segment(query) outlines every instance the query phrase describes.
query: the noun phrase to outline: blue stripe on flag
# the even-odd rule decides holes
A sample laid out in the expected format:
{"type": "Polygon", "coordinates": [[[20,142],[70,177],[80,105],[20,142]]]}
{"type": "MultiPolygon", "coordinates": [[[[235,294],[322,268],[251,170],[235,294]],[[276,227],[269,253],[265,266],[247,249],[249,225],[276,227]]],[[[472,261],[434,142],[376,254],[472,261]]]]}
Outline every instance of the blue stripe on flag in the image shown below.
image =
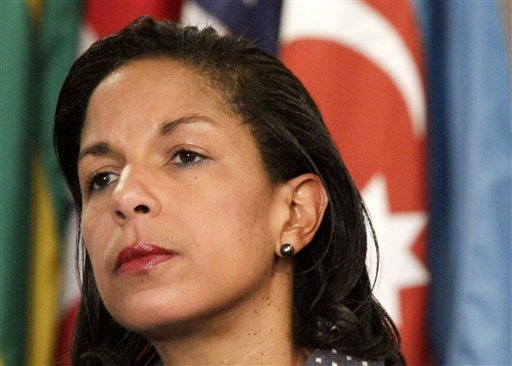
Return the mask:
{"type": "Polygon", "coordinates": [[[195,0],[196,3],[207,12],[219,19],[229,28],[231,32],[253,41],[260,47],[271,53],[276,54],[278,47],[278,40],[281,5],[281,0],[264,1],[252,0],[226,0],[222,1],[200,0],[195,0]]]}
{"type": "Polygon", "coordinates": [[[503,21],[498,2],[448,2],[416,2],[425,30],[424,34],[427,48],[430,105],[431,239],[429,244],[432,279],[430,316],[431,320],[431,337],[439,365],[512,364],[511,314],[512,310],[512,227],[512,177],[512,142],[511,83],[503,21]]]}

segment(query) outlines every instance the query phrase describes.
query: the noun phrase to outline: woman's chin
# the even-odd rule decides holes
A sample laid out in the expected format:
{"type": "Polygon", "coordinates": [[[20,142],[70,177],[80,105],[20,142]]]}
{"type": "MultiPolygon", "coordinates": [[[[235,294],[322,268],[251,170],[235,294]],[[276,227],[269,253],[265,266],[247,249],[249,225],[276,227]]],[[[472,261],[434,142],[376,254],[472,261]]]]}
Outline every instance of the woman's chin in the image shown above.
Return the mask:
{"type": "Polygon", "coordinates": [[[173,317],[171,313],[168,305],[164,305],[157,303],[153,303],[146,301],[144,303],[138,302],[135,305],[125,301],[115,303],[111,306],[107,306],[108,311],[119,324],[128,329],[139,333],[147,329],[151,329],[157,327],[161,324],[172,322],[173,317]]]}
{"type": "Polygon", "coordinates": [[[164,334],[168,336],[176,329],[181,329],[188,328],[187,323],[191,327],[194,322],[193,319],[195,318],[193,309],[189,306],[175,306],[157,301],[151,302],[147,298],[145,302],[138,301],[134,303],[124,302],[117,302],[111,307],[107,307],[110,313],[119,324],[125,328],[143,335],[149,338],[161,338],[164,334]]]}
{"type": "Polygon", "coordinates": [[[117,320],[124,327],[134,332],[141,334],[152,342],[167,342],[174,338],[182,338],[188,334],[193,333],[202,328],[197,325],[195,321],[185,319],[182,317],[175,317],[171,316],[165,317],[161,316],[147,317],[143,317],[137,316],[136,318],[117,320]]]}

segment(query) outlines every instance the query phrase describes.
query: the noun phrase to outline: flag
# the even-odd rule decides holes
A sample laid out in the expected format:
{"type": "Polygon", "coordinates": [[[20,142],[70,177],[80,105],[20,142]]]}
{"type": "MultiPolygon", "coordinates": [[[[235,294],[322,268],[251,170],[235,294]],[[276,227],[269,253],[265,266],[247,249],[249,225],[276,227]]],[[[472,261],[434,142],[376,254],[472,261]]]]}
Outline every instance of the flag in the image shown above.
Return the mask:
{"type": "MultiPolygon", "coordinates": [[[[149,0],[145,1],[90,0],[83,2],[83,18],[78,20],[80,27],[80,33],[74,46],[69,45],[68,50],[73,50],[75,57],[85,50],[97,39],[120,30],[130,22],[140,16],[149,15],[156,19],[178,19],[181,7],[181,1],[149,0]]],[[[68,219],[67,232],[63,250],[63,288],[61,294],[58,343],[56,349],[56,358],[61,366],[69,365],[69,352],[79,304],[79,290],[76,278],[75,267],[76,223],[73,210],[71,210],[68,219]]]]}
{"type": "Polygon", "coordinates": [[[156,19],[164,19],[178,20],[181,9],[181,0],[166,1],[162,0],[128,1],[104,0],[106,1],[94,0],[85,0],[85,8],[81,34],[81,44],[80,51],[83,52],[97,39],[120,30],[130,22],[140,16],[149,15],[156,19]]]}
{"type": "Polygon", "coordinates": [[[401,330],[406,358],[411,365],[428,365],[430,361],[426,331],[426,300],[429,275],[426,265],[426,154],[425,150],[426,128],[426,107],[422,55],[418,28],[410,2],[348,1],[287,1],[283,2],[233,1],[213,2],[197,0],[184,3],[184,23],[219,26],[222,32],[250,36],[256,40],[277,39],[280,44],[278,54],[286,65],[301,79],[316,101],[350,171],[363,194],[375,226],[382,256],[381,273],[376,289],[377,295],[401,330]],[[264,29],[256,24],[263,14],[280,12],[281,16],[274,15],[272,26],[264,29]],[[278,36],[270,37],[269,33],[279,30],[278,36]]]}
{"type": "Polygon", "coordinates": [[[505,29],[499,2],[443,2],[418,2],[418,10],[424,25],[424,35],[428,58],[428,70],[430,90],[430,169],[432,221],[431,225],[430,260],[432,271],[432,294],[430,316],[430,332],[438,365],[512,365],[512,272],[512,214],[512,105],[510,67],[510,55],[507,50],[505,29]]]}
{"type": "Polygon", "coordinates": [[[46,222],[35,236],[34,245],[33,270],[31,311],[29,320],[30,334],[28,358],[28,364],[53,364],[55,360],[55,350],[58,339],[60,304],[63,282],[62,271],[65,265],[63,241],[67,216],[72,209],[69,203],[69,196],[53,150],[53,120],[59,91],[77,51],[78,29],[81,13],[81,2],[77,0],[63,2],[47,1],[42,3],[38,46],[37,81],[39,144],[38,165],[43,169],[36,169],[36,176],[38,188],[36,198],[39,208],[34,209],[35,214],[39,212],[42,219],[36,222],[46,222]]]}
{"type": "Polygon", "coordinates": [[[229,0],[219,1],[197,0],[189,0],[184,2],[181,20],[186,25],[194,25],[202,28],[206,26],[213,26],[220,34],[229,34],[240,35],[250,40],[254,41],[256,45],[270,53],[276,54],[278,49],[279,26],[281,13],[281,0],[271,1],[250,1],[229,0]]]}
{"type": "Polygon", "coordinates": [[[30,237],[29,233],[31,161],[33,116],[31,85],[33,78],[31,61],[33,54],[32,32],[35,25],[30,17],[29,8],[25,2],[0,2],[1,81],[0,110],[1,131],[0,136],[0,173],[1,177],[0,194],[0,272],[1,299],[0,310],[1,338],[0,362],[4,365],[21,365],[24,361],[26,332],[26,319],[29,258],[27,254],[30,248],[29,243],[30,237]]]}
{"type": "MultiPolygon", "coordinates": [[[[2,177],[1,220],[2,315],[2,362],[6,365],[38,364],[47,365],[53,363],[53,352],[59,283],[59,242],[61,202],[65,194],[64,184],[57,167],[53,152],[52,134],[53,116],[57,93],[70,62],[65,63],[63,71],[51,72],[64,65],[54,59],[48,65],[45,52],[49,52],[46,28],[49,5],[58,5],[54,3],[2,1],[2,78],[1,115],[2,127],[1,141],[2,177]]],[[[66,22],[59,19],[67,35],[71,31],[66,22]]],[[[65,38],[59,37],[59,44],[65,47],[65,38]]],[[[69,19],[73,14],[67,13],[65,19],[69,19]]]]}
{"type": "MultiPolygon", "coordinates": [[[[411,365],[426,365],[430,363],[426,333],[426,299],[429,276],[426,266],[426,153],[425,149],[426,127],[426,107],[422,57],[418,29],[411,6],[407,1],[388,3],[368,0],[341,2],[286,2],[283,7],[281,30],[281,56],[285,64],[300,78],[316,100],[337,145],[357,185],[362,192],[376,231],[381,255],[381,271],[374,291],[401,331],[405,358],[411,365]]],[[[370,259],[369,268],[372,272],[375,266],[370,259]]]]}

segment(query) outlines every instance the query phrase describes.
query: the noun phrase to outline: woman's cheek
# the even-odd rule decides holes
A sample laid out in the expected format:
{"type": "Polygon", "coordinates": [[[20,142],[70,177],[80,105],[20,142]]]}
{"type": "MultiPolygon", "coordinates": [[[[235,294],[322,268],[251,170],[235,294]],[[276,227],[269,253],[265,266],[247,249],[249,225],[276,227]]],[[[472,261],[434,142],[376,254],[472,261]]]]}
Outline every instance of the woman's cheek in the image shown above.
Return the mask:
{"type": "Polygon", "coordinates": [[[82,232],[84,243],[90,258],[95,267],[99,258],[103,256],[102,253],[105,249],[103,244],[108,241],[108,235],[106,225],[108,225],[108,220],[101,216],[99,212],[95,212],[92,210],[87,210],[82,212],[82,232]]]}

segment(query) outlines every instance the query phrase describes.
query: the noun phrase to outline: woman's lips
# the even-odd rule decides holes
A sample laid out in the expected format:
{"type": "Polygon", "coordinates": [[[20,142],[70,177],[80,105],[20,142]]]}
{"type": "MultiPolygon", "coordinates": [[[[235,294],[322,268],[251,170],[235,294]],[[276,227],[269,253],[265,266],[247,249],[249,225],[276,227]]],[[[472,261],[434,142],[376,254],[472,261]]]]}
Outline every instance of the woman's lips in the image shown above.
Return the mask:
{"type": "Polygon", "coordinates": [[[146,243],[137,243],[123,249],[119,254],[117,259],[115,272],[119,274],[140,274],[172,258],[176,255],[175,253],[152,244],[146,243]]]}

